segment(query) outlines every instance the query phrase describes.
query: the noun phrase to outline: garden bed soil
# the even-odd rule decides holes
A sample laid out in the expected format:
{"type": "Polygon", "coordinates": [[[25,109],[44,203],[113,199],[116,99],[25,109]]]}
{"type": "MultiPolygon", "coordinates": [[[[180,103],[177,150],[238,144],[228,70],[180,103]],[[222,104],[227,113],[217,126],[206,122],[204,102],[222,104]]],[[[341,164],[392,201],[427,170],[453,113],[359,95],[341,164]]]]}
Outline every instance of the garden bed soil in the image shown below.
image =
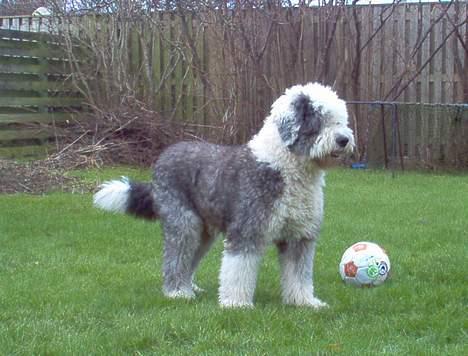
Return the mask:
{"type": "Polygon", "coordinates": [[[64,164],[56,160],[50,159],[27,162],[19,162],[0,159],[0,193],[9,194],[21,193],[42,194],[53,191],[80,192],[92,191],[92,187],[89,187],[78,178],[66,174],[69,170],[64,164]]]}

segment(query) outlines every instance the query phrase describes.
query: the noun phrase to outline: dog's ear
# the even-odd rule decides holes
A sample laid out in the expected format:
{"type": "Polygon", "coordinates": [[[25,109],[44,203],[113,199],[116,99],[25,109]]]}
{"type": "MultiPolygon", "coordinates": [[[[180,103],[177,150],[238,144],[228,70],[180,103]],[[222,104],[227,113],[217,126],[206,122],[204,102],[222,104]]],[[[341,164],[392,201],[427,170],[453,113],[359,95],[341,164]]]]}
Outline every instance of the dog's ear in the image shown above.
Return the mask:
{"type": "Polygon", "coordinates": [[[309,136],[316,135],[319,133],[321,126],[320,113],[315,109],[310,100],[306,95],[302,94],[297,99],[295,102],[295,106],[296,116],[299,123],[300,121],[300,134],[309,136]]]}
{"type": "Polygon", "coordinates": [[[312,104],[308,96],[304,94],[299,94],[291,104],[293,108],[293,113],[282,118],[279,127],[279,132],[282,139],[286,146],[290,147],[294,145],[298,139],[300,135],[310,136],[319,134],[321,123],[319,114],[312,104]]]}

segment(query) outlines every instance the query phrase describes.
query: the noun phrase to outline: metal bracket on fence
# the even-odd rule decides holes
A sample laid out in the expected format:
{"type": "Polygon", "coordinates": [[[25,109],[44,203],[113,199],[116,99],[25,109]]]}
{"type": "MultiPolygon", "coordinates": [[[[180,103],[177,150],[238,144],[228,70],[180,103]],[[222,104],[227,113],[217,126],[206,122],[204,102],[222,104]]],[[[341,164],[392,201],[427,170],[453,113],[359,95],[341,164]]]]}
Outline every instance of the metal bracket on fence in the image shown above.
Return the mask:
{"type": "Polygon", "coordinates": [[[418,106],[439,107],[451,107],[468,110],[468,103],[432,103],[412,102],[408,102],[388,101],[347,101],[346,104],[362,104],[374,106],[372,105],[390,105],[413,106],[420,105],[418,106]]]}

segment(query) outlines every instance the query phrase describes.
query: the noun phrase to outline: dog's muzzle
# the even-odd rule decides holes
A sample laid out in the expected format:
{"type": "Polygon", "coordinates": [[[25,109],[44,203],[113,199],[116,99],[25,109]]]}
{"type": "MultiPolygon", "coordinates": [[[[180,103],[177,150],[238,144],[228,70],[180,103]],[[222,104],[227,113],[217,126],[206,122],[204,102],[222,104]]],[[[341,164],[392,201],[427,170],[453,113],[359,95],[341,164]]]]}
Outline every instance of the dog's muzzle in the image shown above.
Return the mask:
{"type": "Polygon", "coordinates": [[[339,147],[343,149],[346,147],[349,141],[349,138],[346,136],[342,135],[338,135],[336,138],[336,142],[338,146],[339,147]]]}
{"type": "Polygon", "coordinates": [[[335,137],[336,149],[332,152],[331,156],[335,158],[337,158],[341,156],[344,156],[351,155],[354,150],[354,140],[353,136],[349,136],[342,134],[337,134],[335,137]]]}

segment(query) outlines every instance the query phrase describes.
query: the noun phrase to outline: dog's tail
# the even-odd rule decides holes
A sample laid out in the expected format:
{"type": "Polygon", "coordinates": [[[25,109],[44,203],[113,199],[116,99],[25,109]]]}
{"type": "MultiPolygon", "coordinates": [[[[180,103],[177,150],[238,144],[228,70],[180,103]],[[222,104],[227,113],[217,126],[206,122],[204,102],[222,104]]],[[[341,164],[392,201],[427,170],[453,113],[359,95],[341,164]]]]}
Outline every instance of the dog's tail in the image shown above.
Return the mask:
{"type": "Polygon", "coordinates": [[[119,180],[107,181],[101,185],[99,191],[94,194],[93,200],[94,206],[107,211],[130,214],[146,219],[153,220],[158,218],[151,183],[139,183],[131,181],[126,177],[123,177],[119,180]]]}

